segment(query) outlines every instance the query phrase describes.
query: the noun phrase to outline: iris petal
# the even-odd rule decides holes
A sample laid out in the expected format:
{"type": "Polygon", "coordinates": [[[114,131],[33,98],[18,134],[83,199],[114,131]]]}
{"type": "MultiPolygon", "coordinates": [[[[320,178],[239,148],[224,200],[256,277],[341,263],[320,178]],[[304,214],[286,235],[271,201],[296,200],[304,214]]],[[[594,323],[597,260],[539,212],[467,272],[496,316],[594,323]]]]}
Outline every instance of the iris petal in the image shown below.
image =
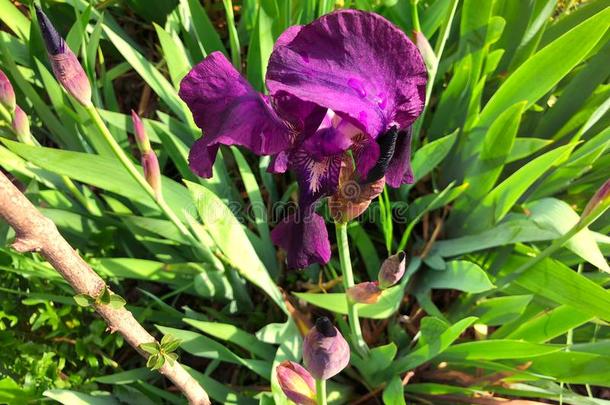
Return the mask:
{"type": "Polygon", "coordinates": [[[309,209],[299,211],[301,213],[290,216],[282,221],[275,227],[271,233],[271,237],[273,242],[284,249],[287,253],[287,265],[289,269],[295,269],[304,268],[314,263],[326,264],[330,259],[331,253],[330,244],[327,231],[324,220],[321,216],[309,209]]]}
{"type": "Polygon", "coordinates": [[[402,131],[398,136],[395,147],[394,154],[385,173],[386,183],[390,186],[396,188],[400,187],[403,184],[410,184],[414,182],[414,178],[411,166],[411,135],[412,131],[409,127],[406,131],[402,131]]]}
{"type": "Polygon", "coordinates": [[[404,129],[413,122],[423,109],[427,76],[425,65],[415,45],[397,28],[381,16],[357,10],[342,10],[324,16],[301,28],[297,33],[291,32],[272,53],[267,72],[267,85],[272,95],[282,91],[289,93],[302,100],[309,101],[354,119],[368,135],[375,137],[394,123],[404,129]]]}
{"type": "Polygon", "coordinates": [[[204,132],[204,137],[197,142],[190,153],[189,162],[192,169],[200,176],[211,177],[212,167],[219,145],[241,145],[260,155],[275,154],[287,148],[291,141],[289,128],[278,116],[264,97],[253,89],[248,83],[235,69],[222,53],[214,52],[192,69],[182,81],[179,93],[192,112],[196,123],[204,132]]]}

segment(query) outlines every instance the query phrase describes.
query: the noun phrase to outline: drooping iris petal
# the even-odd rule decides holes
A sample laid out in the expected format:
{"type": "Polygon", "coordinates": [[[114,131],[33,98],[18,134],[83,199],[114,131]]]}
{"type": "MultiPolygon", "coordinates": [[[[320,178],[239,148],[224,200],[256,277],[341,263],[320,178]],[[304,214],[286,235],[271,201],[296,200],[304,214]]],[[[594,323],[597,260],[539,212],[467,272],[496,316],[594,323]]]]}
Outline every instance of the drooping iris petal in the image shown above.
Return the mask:
{"type": "Polygon", "coordinates": [[[330,244],[326,227],[323,218],[310,209],[302,209],[300,213],[292,215],[284,219],[275,227],[271,233],[271,238],[274,243],[284,249],[287,253],[287,265],[289,269],[295,269],[304,268],[314,263],[326,264],[330,259],[331,253],[330,244]]]}
{"type": "Polygon", "coordinates": [[[394,153],[392,157],[385,173],[386,183],[390,186],[396,188],[400,187],[403,184],[410,184],[414,182],[413,174],[410,162],[411,148],[411,128],[409,127],[406,131],[402,131],[398,135],[396,142],[394,153]]]}
{"type": "Polygon", "coordinates": [[[426,69],[421,56],[413,43],[396,27],[379,15],[355,10],[342,10],[324,16],[301,28],[291,41],[275,47],[270,58],[267,73],[267,85],[272,95],[280,91],[284,91],[304,100],[313,102],[341,114],[345,114],[356,120],[366,133],[374,137],[387,129],[392,122],[403,128],[411,124],[422,111],[425,97],[426,69]]]}
{"type": "Polygon", "coordinates": [[[264,97],[253,89],[249,83],[240,75],[222,53],[214,52],[192,69],[182,81],[179,94],[191,110],[196,123],[204,132],[203,138],[197,141],[190,153],[189,164],[196,173],[203,177],[211,177],[212,168],[219,145],[241,145],[260,155],[275,154],[287,148],[290,144],[290,131],[286,124],[280,119],[264,97]]]}

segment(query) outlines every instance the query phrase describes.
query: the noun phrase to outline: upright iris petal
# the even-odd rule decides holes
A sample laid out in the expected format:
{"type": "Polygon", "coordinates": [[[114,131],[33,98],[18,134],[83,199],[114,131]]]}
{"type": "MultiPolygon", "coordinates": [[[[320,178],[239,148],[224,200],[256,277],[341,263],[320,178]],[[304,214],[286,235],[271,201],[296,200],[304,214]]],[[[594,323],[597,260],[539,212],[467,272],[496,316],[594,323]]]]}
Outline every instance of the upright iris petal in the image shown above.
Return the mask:
{"type": "Polygon", "coordinates": [[[222,53],[214,52],[191,70],[181,83],[179,94],[192,111],[196,123],[203,130],[204,136],[195,143],[189,157],[190,167],[200,176],[209,178],[212,174],[212,168],[219,145],[241,145],[260,155],[276,154],[290,146],[290,130],[284,121],[280,119],[266,98],[254,90],[251,86],[235,69],[222,53]]]}
{"type": "Polygon", "coordinates": [[[414,44],[395,26],[379,15],[355,10],[342,10],[324,16],[301,28],[291,41],[287,37],[282,44],[276,46],[270,58],[267,74],[267,86],[273,95],[279,91],[284,91],[304,100],[312,102],[357,120],[364,131],[375,138],[394,122],[402,128],[408,127],[420,115],[424,104],[427,75],[422,58],[414,44]]]}

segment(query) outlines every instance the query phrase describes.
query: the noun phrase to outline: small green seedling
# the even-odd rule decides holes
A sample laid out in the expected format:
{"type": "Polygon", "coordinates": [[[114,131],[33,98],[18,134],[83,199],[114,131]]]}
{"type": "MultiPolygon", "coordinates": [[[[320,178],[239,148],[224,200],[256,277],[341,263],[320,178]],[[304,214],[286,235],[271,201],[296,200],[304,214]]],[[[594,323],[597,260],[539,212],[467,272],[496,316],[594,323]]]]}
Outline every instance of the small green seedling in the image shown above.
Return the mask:
{"type": "Polygon", "coordinates": [[[120,296],[111,292],[105,285],[100,294],[96,297],[92,297],[87,294],[78,294],[73,297],[75,301],[79,306],[86,307],[94,305],[109,305],[116,309],[122,308],[127,302],[120,296]]]}
{"type": "Polygon", "coordinates": [[[162,339],[160,344],[157,342],[144,343],[139,346],[142,350],[150,354],[146,366],[152,370],[156,370],[162,367],[166,361],[172,366],[179,356],[174,351],[180,346],[181,341],[170,335],[165,335],[162,339]]]}

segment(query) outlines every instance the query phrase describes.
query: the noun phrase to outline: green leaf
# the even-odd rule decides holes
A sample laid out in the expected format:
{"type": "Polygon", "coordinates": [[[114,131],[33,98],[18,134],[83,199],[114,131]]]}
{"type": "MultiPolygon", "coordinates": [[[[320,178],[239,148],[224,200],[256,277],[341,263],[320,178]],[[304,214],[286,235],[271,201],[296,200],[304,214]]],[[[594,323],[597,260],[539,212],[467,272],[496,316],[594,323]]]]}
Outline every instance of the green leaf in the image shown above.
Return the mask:
{"type": "Polygon", "coordinates": [[[188,122],[190,114],[186,112],[186,107],[179,98],[174,88],[161,73],[157,70],[155,66],[127,41],[120,33],[115,31],[110,25],[104,23],[103,30],[108,38],[134,69],[151,88],[170,108],[173,112],[188,122]]]}
{"type": "Polygon", "coordinates": [[[209,334],[218,339],[230,342],[239,346],[246,350],[251,352],[261,358],[269,360],[273,360],[275,347],[261,341],[251,334],[233,325],[219,322],[209,322],[185,318],[183,321],[188,324],[204,332],[209,334]]]}
{"type": "Polygon", "coordinates": [[[166,61],[172,83],[173,83],[175,88],[178,88],[181,80],[188,72],[190,70],[191,64],[186,56],[186,52],[181,42],[177,39],[173,37],[161,27],[154,22],[153,25],[158,36],[160,45],[163,51],[165,61],[166,61]]]}
{"type": "Polygon", "coordinates": [[[449,327],[446,331],[439,335],[436,340],[420,347],[394,362],[389,371],[393,374],[401,374],[418,366],[432,359],[444,351],[469,327],[476,321],[476,317],[469,317],[461,320],[449,327]]]}
{"type": "Polygon", "coordinates": [[[488,299],[478,303],[476,307],[473,309],[472,314],[479,317],[479,323],[492,326],[501,325],[516,319],[523,313],[533,297],[532,295],[515,295],[513,296],[497,297],[488,299]]]}
{"type": "Polygon", "coordinates": [[[453,289],[473,293],[477,293],[489,290],[494,287],[487,275],[479,266],[471,262],[459,260],[461,261],[452,261],[447,263],[445,270],[441,271],[426,271],[421,282],[423,286],[428,289],[453,289]]]}
{"type": "Polygon", "coordinates": [[[527,157],[531,155],[552,143],[552,141],[544,139],[536,138],[529,138],[517,137],[514,142],[509,155],[506,160],[506,163],[510,163],[527,157]]]}
{"type": "Polygon", "coordinates": [[[95,300],[88,295],[86,294],[78,294],[73,297],[75,302],[80,306],[83,307],[87,307],[91,305],[95,300]]]}
{"type": "MultiPolygon", "coordinates": [[[[556,231],[558,237],[566,233],[578,223],[580,216],[566,203],[560,200],[553,198],[545,198],[528,204],[527,207],[530,211],[532,220],[538,224],[541,228],[556,231]]],[[[594,235],[588,228],[585,228],[569,240],[564,246],[569,249],[601,270],[610,273],[610,268],[599,247],[596,242],[594,235]]]]}
{"type": "Polygon", "coordinates": [[[263,0],[258,3],[256,18],[256,23],[250,37],[250,42],[248,47],[247,62],[247,76],[250,83],[259,91],[264,91],[264,83],[268,61],[273,49],[274,39],[272,30],[274,21],[277,18],[274,1],[272,0],[263,0]]]}
{"type": "Polygon", "coordinates": [[[155,354],[150,356],[147,362],[147,367],[148,367],[152,370],[156,370],[161,368],[165,363],[166,360],[164,356],[160,353],[159,354],[155,354]]]}
{"type": "MultiPolygon", "coordinates": [[[[581,274],[575,272],[560,262],[550,259],[545,259],[530,268],[515,280],[516,284],[534,293],[560,304],[566,304],[584,313],[593,315],[605,320],[610,320],[610,292],[601,287],[581,274]]],[[[502,268],[502,276],[518,268],[532,258],[516,255],[512,255],[502,268]]]]}
{"type": "Polygon", "coordinates": [[[110,304],[110,300],[111,296],[109,289],[105,286],[101,293],[97,298],[96,296],[96,303],[97,303],[106,304],[104,305],[110,304]]]}
{"type": "Polygon", "coordinates": [[[541,228],[531,220],[525,219],[521,216],[505,222],[486,231],[477,234],[469,235],[454,239],[441,240],[437,242],[433,251],[438,253],[441,257],[451,257],[499,246],[522,242],[529,242],[551,240],[557,237],[556,232],[545,230],[541,228]]]}
{"type": "Polygon", "coordinates": [[[412,162],[412,167],[415,183],[426,175],[436,167],[447,155],[453,146],[457,137],[458,131],[456,129],[453,133],[431,142],[418,149],[414,154],[412,162]]]}
{"type": "Polygon", "coordinates": [[[592,320],[593,316],[587,313],[583,313],[568,305],[562,305],[550,310],[545,310],[528,320],[519,324],[516,328],[513,328],[504,336],[509,339],[520,339],[532,342],[545,342],[564,334],[569,330],[577,327],[592,320]]]}
{"type": "MultiPolygon", "coordinates": [[[[480,145],[475,145],[475,152],[470,154],[466,162],[473,161],[466,170],[465,182],[471,184],[461,200],[461,207],[471,207],[473,203],[489,193],[498,179],[503,169],[513,145],[525,106],[525,102],[520,102],[503,111],[493,122],[489,129],[485,132],[480,145]],[[472,155],[478,158],[472,159],[472,155]]],[[[475,137],[480,137],[475,129],[470,136],[475,137]]]]}
{"type": "Polygon", "coordinates": [[[465,230],[483,230],[492,226],[500,221],[533,183],[545,173],[548,169],[554,165],[556,161],[560,160],[574,148],[575,144],[568,144],[550,151],[526,164],[497,186],[481,200],[480,204],[474,208],[466,219],[466,223],[462,228],[465,230]]]}
{"type": "Polygon", "coordinates": [[[607,25],[603,23],[610,18],[610,9],[605,9],[575,27],[538,52],[519,67],[502,85],[493,95],[482,111],[478,125],[484,127],[490,125],[491,121],[502,112],[517,102],[526,101],[528,107],[532,105],[578,64],[593,48],[607,31],[607,25]],[[548,73],[540,76],[541,71],[548,73]]]}
{"type": "Polygon", "coordinates": [[[269,380],[271,373],[271,363],[267,361],[241,358],[223,345],[205,336],[195,332],[156,325],[156,326],[163,334],[171,334],[181,341],[180,346],[181,349],[193,355],[207,358],[216,359],[245,367],[264,378],[269,380]]]}
{"type": "Polygon", "coordinates": [[[169,353],[164,353],[164,357],[165,357],[169,364],[173,366],[175,362],[176,362],[178,358],[178,354],[171,352],[169,353]]]}
{"type": "Polygon", "coordinates": [[[185,182],[192,194],[192,199],[206,228],[226,257],[230,259],[233,266],[239,271],[242,276],[268,294],[281,309],[286,311],[284,302],[281,293],[258,257],[242,226],[231,211],[214,193],[202,186],[191,182],[185,182]]]}
{"type": "MultiPolygon", "coordinates": [[[[359,316],[364,318],[381,319],[385,319],[394,313],[398,308],[403,295],[403,290],[402,286],[397,285],[382,291],[379,301],[373,304],[356,304],[359,312],[359,316]]],[[[344,293],[292,293],[304,301],[338,314],[347,314],[347,305],[346,298],[344,293]]]]}
{"type": "Polygon", "coordinates": [[[124,307],[126,304],[126,302],[124,298],[116,294],[112,294],[110,297],[109,304],[112,308],[117,309],[124,307]]]}
{"type": "MultiPolygon", "coordinates": [[[[228,56],[228,54],[222,42],[218,33],[215,29],[200,1],[196,0],[188,0],[188,9],[191,15],[186,18],[185,24],[193,24],[198,41],[204,47],[204,57],[215,51],[219,51],[228,56]]],[[[185,0],[180,0],[183,4],[185,0]]]]}
{"type": "Polygon", "coordinates": [[[526,342],[515,340],[484,340],[463,343],[451,346],[440,356],[442,359],[450,361],[465,360],[489,360],[512,359],[528,359],[559,351],[565,348],[560,345],[549,345],[526,342]]]}
{"type": "Polygon", "coordinates": [[[118,405],[121,403],[108,393],[100,392],[99,395],[91,395],[69,390],[59,389],[45,390],[43,395],[65,405],[118,405]]]}
{"type": "MultiPolygon", "coordinates": [[[[42,168],[87,184],[110,191],[153,208],[157,206],[116,159],[91,154],[27,145],[1,138],[0,139],[3,143],[13,152],[42,168]]],[[[167,203],[171,206],[179,217],[183,218],[185,213],[191,208],[189,201],[189,193],[184,187],[172,180],[163,177],[163,193],[167,203]]]]}
{"type": "Polygon", "coordinates": [[[383,391],[382,397],[384,405],[405,405],[406,403],[404,397],[404,387],[401,380],[400,376],[394,376],[387,385],[383,391]]]}
{"type": "Polygon", "coordinates": [[[598,385],[606,387],[610,387],[610,356],[570,351],[568,352],[558,352],[539,357],[534,358],[528,371],[552,377],[560,381],[573,384],[587,384],[598,385]]]}
{"type": "Polygon", "coordinates": [[[156,342],[152,342],[148,343],[143,343],[139,345],[139,348],[148,353],[154,355],[154,354],[158,354],[160,352],[160,348],[158,343],[156,342]]]}
{"type": "Polygon", "coordinates": [[[180,340],[175,338],[172,335],[168,334],[164,335],[162,339],[160,344],[161,346],[161,350],[166,354],[172,353],[173,352],[179,347],[181,342],[180,340]]]}

